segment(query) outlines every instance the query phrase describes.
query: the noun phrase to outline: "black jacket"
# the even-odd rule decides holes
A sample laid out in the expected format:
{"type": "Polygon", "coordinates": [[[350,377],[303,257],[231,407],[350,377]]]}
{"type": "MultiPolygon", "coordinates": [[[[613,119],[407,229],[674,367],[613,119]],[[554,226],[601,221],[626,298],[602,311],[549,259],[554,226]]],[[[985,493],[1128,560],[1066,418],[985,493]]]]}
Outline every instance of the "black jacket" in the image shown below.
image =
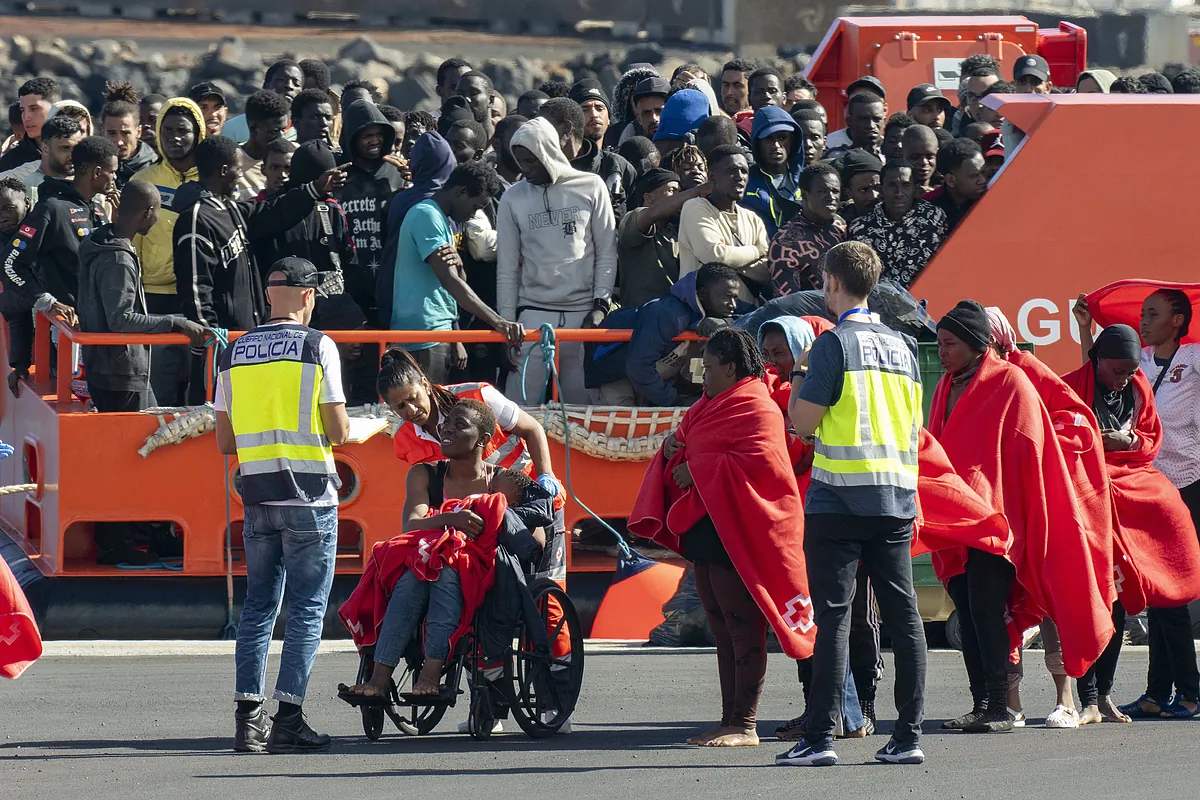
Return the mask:
{"type": "Polygon", "coordinates": [[[615,219],[620,221],[627,210],[627,198],[637,177],[636,169],[624,158],[617,153],[601,150],[592,140],[584,139],[582,152],[569,162],[572,168],[597,175],[603,180],[609,192],[615,219]]]}
{"type": "MultiPolygon", "coordinates": [[[[372,172],[351,163],[346,165],[348,181],[335,195],[346,216],[354,246],[357,252],[357,264],[346,272],[347,289],[367,314],[369,323],[376,324],[376,281],[387,237],[388,208],[394,194],[403,187],[404,182],[397,168],[386,160],[372,172]]],[[[374,104],[361,100],[353,103],[342,112],[343,125],[340,142],[344,160],[353,159],[355,138],[369,125],[381,125],[384,136],[382,153],[391,154],[396,131],[374,104]]]]}
{"type": "Polygon", "coordinates": [[[22,221],[15,238],[5,242],[3,287],[5,291],[14,291],[32,305],[46,294],[69,306],[75,307],[78,285],[80,243],[105,221],[89,201],[79,194],[72,182],[47,177],[39,187],[39,201],[22,221]]]}
{"type": "Polygon", "coordinates": [[[197,194],[182,187],[176,198],[185,197],[186,205],[180,208],[173,235],[173,256],[178,294],[184,315],[193,321],[230,330],[250,330],[266,320],[264,287],[251,244],[254,240],[278,235],[305,219],[314,209],[317,193],[310,183],[266,201],[239,201],[214,195],[202,189],[197,194]]]}
{"type": "MultiPolygon", "coordinates": [[[[97,228],[79,247],[79,285],[77,309],[80,330],[85,333],[132,333],[155,334],[181,331],[182,318],[169,315],[148,315],[141,277],[141,267],[131,241],[115,236],[111,224],[97,228]]],[[[131,344],[122,346],[83,345],[82,356],[89,385],[107,391],[142,392],[149,387],[150,345],[131,344]]]]}
{"type": "Polygon", "coordinates": [[[133,177],[139,171],[155,163],[159,157],[154,148],[139,140],[137,149],[130,158],[119,162],[116,178],[116,185],[118,189],[123,188],[133,177]]]}
{"type": "MultiPolygon", "coordinates": [[[[303,258],[315,265],[323,280],[332,280],[332,274],[354,269],[356,254],[345,213],[336,201],[326,198],[317,201],[312,210],[299,224],[270,236],[259,237],[252,228],[253,247],[260,273],[264,280],[272,264],[288,255],[303,258]]],[[[260,202],[270,201],[273,197],[260,202]]]]}
{"type": "Polygon", "coordinates": [[[0,158],[0,172],[8,171],[29,162],[41,160],[41,153],[39,144],[28,137],[24,137],[11,149],[0,158]]]}

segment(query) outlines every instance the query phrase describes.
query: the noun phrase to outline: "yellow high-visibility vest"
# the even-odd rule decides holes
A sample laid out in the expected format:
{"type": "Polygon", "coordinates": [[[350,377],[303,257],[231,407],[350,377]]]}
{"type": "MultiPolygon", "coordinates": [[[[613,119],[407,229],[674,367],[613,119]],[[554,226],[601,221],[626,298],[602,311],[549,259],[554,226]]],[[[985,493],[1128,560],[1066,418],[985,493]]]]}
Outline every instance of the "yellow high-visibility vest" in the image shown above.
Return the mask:
{"type": "Polygon", "coordinates": [[[922,420],[921,383],[913,354],[906,342],[897,334],[853,326],[840,325],[831,332],[841,341],[844,358],[844,374],[841,395],[835,404],[827,410],[817,429],[811,479],[834,487],[889,486],[915,491],[917,486],[919,437],[922,420]]]}
{"type": "Polygon", "coordinates": [[[330,486],[340,487],[332,451],[321,421],[319,403],[323,373],[318,354],[324,334],[301,325],[284,323],[258,327],[233,342],[222,355],[220,376],[227,410],[235,436],[244,505],[292,500],[315,501],[326,495],[330,486]]]}

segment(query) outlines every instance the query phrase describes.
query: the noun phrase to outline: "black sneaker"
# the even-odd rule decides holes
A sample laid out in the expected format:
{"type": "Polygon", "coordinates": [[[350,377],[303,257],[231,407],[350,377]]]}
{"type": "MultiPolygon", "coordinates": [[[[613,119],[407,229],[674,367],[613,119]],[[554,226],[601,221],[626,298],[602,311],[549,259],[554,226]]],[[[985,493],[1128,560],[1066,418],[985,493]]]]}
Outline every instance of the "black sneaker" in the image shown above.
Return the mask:
{"type": "Polygon", "coordinates": [[[972,721],[964,725],[962,731],[970,733],[987,733],[1008,732],[1013,730],[1013,720],[1006,707],[1002,706],[994,711],[989,709],[972,721]]]}
{"type": "Polygon", "coordinates": [[[900,745],[892,738],[885,746],[876,753],[875,759],[881,762],[896,764],[921,764],[926,759],[918,744],[900,745]]]}
{"type": "Polygon", "coordinates": [[[273,724],[266,745],[266,751],[273,754],[316,752],[328,749],[331,744],[331,738],[327,735],[316,733],[308,724],[303,713],[298,713],[290,716],[277,715],[272,718],[273,724]]]}
{"type": "Polygon", "coordinates": [[[247,713],[235,712],[235,732],[233,748],[236,752],[264,752],[271,730],[269,718],[264,708],[260,705],[255,711],[247,713]]]}
{"type": "Polygon", "coordinates": [[[963,730],[966,726],[975,722],[985,713],[985,708],[983,704],[976,704],[974,708],[969,712],[959,717],[949,720],[944,721],[940,727],[944,730],[963,730]]]}
{"type": "Polygon", "coordinates": [[[807,709],[802,715],[787,721],[776,728],[775,733],[777,740],[784,741],[798,741],[805,738],[808,719],[807,709]]]}

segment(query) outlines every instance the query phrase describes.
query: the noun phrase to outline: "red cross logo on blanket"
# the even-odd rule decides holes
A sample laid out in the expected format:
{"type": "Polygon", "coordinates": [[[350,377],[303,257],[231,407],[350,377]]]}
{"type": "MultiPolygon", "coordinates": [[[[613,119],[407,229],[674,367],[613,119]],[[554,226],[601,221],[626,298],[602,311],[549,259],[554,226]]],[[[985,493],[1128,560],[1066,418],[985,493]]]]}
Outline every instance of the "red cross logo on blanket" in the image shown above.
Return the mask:
{"type": "Polygon", "coordinates": [[[792,631],[799,629],[801,633],[805,633],[815,625],[810,599],[802,594],[798,594],[786,603],[783,619],[792,631]],[[807,620],[803,617],[807,611],[807,620]]]}
{"type": "Polygon", "coordinates": [[[19,639],[21,638],[21,628],[18,622],[15,621],[11,623],[11,635],[0,636],[0,642],[6,646],[11,645],[19,639]]]}
{"type": "Polygon", "coordinates": [[[1125,578],[1121,566],[1118,564],[1114,564],[1114,576],[1115,590],[1119,595],[1123,590],[1123,585],[1125,578]]]}

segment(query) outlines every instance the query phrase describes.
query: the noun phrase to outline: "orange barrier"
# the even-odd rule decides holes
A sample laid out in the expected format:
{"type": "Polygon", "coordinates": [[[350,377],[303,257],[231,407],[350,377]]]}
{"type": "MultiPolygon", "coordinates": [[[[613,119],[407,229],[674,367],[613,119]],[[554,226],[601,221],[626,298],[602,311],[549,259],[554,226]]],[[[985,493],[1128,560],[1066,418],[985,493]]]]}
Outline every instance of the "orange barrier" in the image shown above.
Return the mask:
{"type": "Polygon", "coordinates": [[[926,299],[935,319],[964,297],[1000,307],[1015,326],[1019,339],[1037,345],[1039,357],[1061,374],[1080,364],[1077,327],[1069,308],[1078,295],[1119,279],[1137,278],[1190,283],[1196,276],[1196,255],[1188,237],[1200,215],[1200,200],[1187,176],[1193,153],[1188,137],[1167,134],[1200,127],[1200,95],[1061,94],[989,96],[983,100],[1026,133],[1026,138],[1012,151],[987,192],[946,241],[912,287],[913,296],[926,299]]]}
{"type": "MultiPolygon", "coordinates": [[[[0,516],[7,531],[45,575],[147,575],[95,564],[92,523],[172,521],[183,531],[184,555],[182,571],[154,575],[217,576],[225,573],[226,486],[233,487],[236,458],[225,460],[207,436],[160,448],[143,458],[136,451],[159,426],[159,418],[145,414],[89,414],[71,394],[71,343],[83,345],[148,344],[186,344],[184,335],[83,334],[38,314],[31,376],[17,398],[0,391],[0,439],[14,443],[22,455],[0,462],[0,484],[33,483],[37,492],[0,497],[0,516]],[[52,325],[59,333],[56,380],[49,380],[52,325]]],[[[336,446],[334,453],[343,480],[337,572],[359,573],[373,545],[399,532],[405,467],[398,466],[389,438],[378,434],[365,443],[336,446]]],[[[604,517],[624,518],[641,482],[644,463],[604,461],[572,450],[573,488],[583,502],[604,517]]],[[[484,331],[410,332],[388,331],[329,332],[334,341],[368,343],[438,341],[501,342],[500,334],[484,331]]],[[[559,341],[627,342],[631,330],[557,330],[559,341]]],[[[592,552],[576,559],[567,546],[569,571],[612,571],[615,560],[592,552]]],[[[229,519],[235,550],[240,552],[242,508],[236,489],[231,494],[229,519]]],[[[565,515],[569,531],[586,513],[568,496],[565,515]]],[[[557,475],[564,475],[564,447],[551,439],[550,448],[557,475]]],[[[235,574],[245,573],[235,551],[235,574]]],[[[536,341],[540,336],[537,330],[527,332],[527,340],[536,341]]]]}

